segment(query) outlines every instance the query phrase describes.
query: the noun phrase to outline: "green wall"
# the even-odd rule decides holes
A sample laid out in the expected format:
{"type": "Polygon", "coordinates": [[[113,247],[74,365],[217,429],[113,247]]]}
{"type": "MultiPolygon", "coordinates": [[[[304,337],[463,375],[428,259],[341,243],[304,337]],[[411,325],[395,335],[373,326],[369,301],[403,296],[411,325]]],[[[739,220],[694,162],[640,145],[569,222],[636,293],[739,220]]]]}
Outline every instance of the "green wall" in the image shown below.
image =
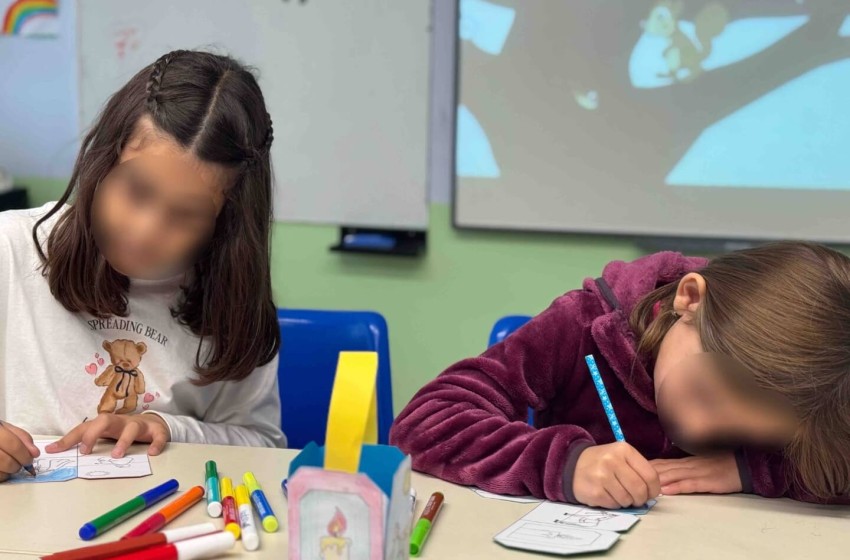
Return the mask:
{"type": "MultiPolygon", "coordinates": [[[[585,277],[597,275],[609,260],[635,258],[641,253],[632,244],[609,238],[541,234],[462,231],[452,228],[450,206],[437,204],[431,206],[427,256],[419,259],[331,253],[328,249],[338,238],[336,227],[277,223],[274,230],[272,272],[276,300],[280,306],[308,308],[367,309],[380,311],[389,323],[396,413],[409,400],[416,390],[455,360],[483,351],[492,323],[501,316],[514,313],[535,314],[562,292],[578,287],[585,277]]],[[[65,186],[54,180],[25,179],[20,182],[30,187],[34,206],[56,198],[65,186]]]]}

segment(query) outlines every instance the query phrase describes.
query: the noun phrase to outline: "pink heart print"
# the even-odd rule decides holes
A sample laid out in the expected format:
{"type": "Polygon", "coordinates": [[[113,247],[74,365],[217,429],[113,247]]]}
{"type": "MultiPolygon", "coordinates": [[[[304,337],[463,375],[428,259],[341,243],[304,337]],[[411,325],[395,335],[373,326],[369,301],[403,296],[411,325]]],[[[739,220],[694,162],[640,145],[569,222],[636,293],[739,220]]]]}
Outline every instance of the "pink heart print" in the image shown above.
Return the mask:
{"type": "Polygon", "coordinates": [[[93,375],[97,373],[97,366],[95,363],[91,363],[84,367],[87,374],[93,375]]]}
{"type": "Polygon", "coordinates": [[[150,403],[154,400],[155,396],[150,393],[146,393],[143,398],[143,402],[146,403],[150,403]]]}
{"type": "Polygon", "coordinates": [[[98,365],[101,366],[105,363],[103,358],[98,358],[97,361],[98,365]]]}
{"type": "Polygon", "coordinates": [[[146,404],[142,406],[143,410],[148,410],[150,407],[150,405],[146,404]]]}

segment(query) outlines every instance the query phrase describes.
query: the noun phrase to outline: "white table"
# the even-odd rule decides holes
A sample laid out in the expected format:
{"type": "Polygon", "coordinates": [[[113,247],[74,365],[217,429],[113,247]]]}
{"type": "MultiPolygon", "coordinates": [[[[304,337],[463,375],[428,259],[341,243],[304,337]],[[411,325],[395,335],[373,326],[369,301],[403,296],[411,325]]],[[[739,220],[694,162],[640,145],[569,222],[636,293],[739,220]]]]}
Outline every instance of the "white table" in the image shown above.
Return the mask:
{"type": "MultiPolygon", "coordinates": [[[[170,478],[177,478],[183,490],[204,483],[204,463],[209,459],[216,460],[221,475],[239,479],[246,469],[255,472],[283,526],[276,534],[261,533],[261,549],[254,553],[243,552],[240,543],[228,557],[286,559],[287,542],[286,503],[279,486],[296,451],[181,444],[171,444],[161,456],[152,458],[153,476],[135,479],[90,481],[77,479],[69,482],[0,486],[0,559],[20,559],[85,545],[77,536],[78,527],[130,498],[170,478]]],[[[850,508],[816,506],[785,500],[769,500],[748,496],[682,496],[661,498],[657,506],[617,543],[605,558],[671,560],[686,558],[697,560],[847,558],[850,553],[850,508]]],[[[492,537],[535,506],[481,498],[469,489],[415,474],[412,483],[418,494],[420,510],[431,493],[438,490],[446,495],[446,504],[423,551],[422,559],[494,559],[547,558],[505,549],[493,542],[492,537]]],[[[203,505],[196,506],[176,520],[173,527],[209,521],[203,505]]],[[[150,510],[111,530],[93,543],[115,540],[149,514],[150,510]]],[[[130,452],[143,452],[141,445],[130,452]]],[[[108,449],[105,443],[95,451],[108,449]]]]}

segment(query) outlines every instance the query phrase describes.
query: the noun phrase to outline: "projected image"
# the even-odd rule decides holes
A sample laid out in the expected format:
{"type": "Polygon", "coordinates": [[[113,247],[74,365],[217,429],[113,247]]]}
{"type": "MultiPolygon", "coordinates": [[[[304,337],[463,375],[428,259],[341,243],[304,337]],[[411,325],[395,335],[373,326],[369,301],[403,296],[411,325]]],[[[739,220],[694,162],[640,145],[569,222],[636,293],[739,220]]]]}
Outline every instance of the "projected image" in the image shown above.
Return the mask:
{"type": "MultiPolygon", "coordinates": [[[[460,0],[459,35],[462,41],[467,41],[488,55],[500,55],[515,18],[515,9],[502,6],[483,0],[460,0]]],[[[456,172],[458,176],[471,177],[495,178],[501,175],[486,133],[469,108],[459,105],[456,120],[456,172]]]]}
{"type": "Polygon", "coordinates": [[[699,187],[829,190],[850,190],[850,0],[572,0],[560,2],[525,2],[462,0],[459,30],[464,63],[474,65],[474,77],[463,71],[457,131],[457,176],[499,181],[511,174],[528,177],[531,165],[550,169],[540,176],[554,176],[559,165],[591,182],[626,184],[640,182],[635,188],[660,189],[699,187]]]}

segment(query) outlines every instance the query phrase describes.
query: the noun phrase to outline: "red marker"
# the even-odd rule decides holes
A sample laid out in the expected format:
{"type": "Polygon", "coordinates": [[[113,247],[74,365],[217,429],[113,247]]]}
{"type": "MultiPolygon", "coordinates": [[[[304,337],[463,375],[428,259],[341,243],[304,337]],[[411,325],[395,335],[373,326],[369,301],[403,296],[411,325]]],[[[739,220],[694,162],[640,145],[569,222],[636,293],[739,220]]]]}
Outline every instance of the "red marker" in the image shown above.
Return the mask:
{"type": "Polygon", "coordinates": [[[145,520],[122,537],[122,540],[145,535],[158,531],[203,498],[205,490],[202,486],[195,486],[179,497],[165,506],[145,520]]]}
{"type": "Polygon", "coordinates": [[[217,532],[216,526],[210,522],[197,525],[167,530],[141,537],[96,545],[60,552],[44,557],[49,560],[102,560],[122,554],[126,554],[160,545],[171,543],[217,532]]]}
{"type": "Polygon", "coordinates": [[[225,530],[233,534],[234,538],[238,539],[241,534],[241,528],[237,506],[235,500],[231,478],[225,477],[221,477],[221,495],[223,512],[223,516],[225,524],[225,530]]]}
{"type": "Polygon", "coordinates": [[[188,540],[141,550],[133,553],[113,557],[109,560],[193,560],[203,558],[210,558],[231,550],[237,541],[231,532],[223,531],[216,533],[188,540]]]}

